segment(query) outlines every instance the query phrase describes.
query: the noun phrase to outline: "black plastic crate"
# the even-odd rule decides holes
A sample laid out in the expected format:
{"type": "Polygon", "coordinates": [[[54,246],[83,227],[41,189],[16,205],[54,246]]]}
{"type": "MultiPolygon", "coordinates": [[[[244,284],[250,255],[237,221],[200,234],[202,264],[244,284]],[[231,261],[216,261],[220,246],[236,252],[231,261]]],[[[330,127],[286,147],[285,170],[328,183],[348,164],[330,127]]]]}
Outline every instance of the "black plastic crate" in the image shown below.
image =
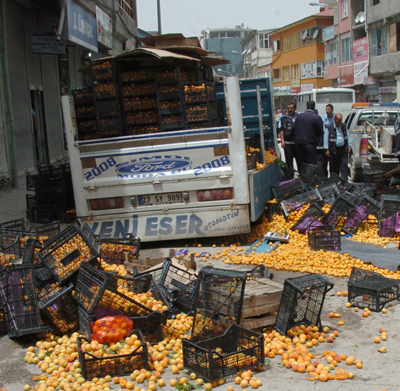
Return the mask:
{"type": "Polygon", "coordinates": [[[379,216],[379,235],[382,237],[394,237],[396,234],[396,225],[399,220],[400,196],[392,195],[382,195],[381,202],[381,208],[379,216]]]}
{"type": "Polygon", "coordinates": [[[247,272],[247,275],[246,280],[261,278],[268,278],[273,279],[273,273],[269,272],[271,271],[264,266],[266,265],[258,265],[251,270],[247,272]]]}
{"type": "Polygon", "coordinates": [[[138,259],[139,255],[140,247],[140,238],[136,238],[131,235],[124,238],[112,239],[97,239],[100,245],[100,259],[109,264],[123,265],[125,261],[127,255],[129,258],[138,259]]]}
{"type": "Polygon", "coordinates": [[[190,311],[192,309],[194,297],[198,283],[198,278],[197,274],[186,271],[174,265],[168,257],[164,262],[162,271],[159,279],[154,279],[159,286],[164,287],[163,294],[166,289],[173,297],[172,301],[173,305],[182,310],[186,310],[190,311]]]}
{"type": "Polygon", "coordinates": [[[234,323],[221,335],[217,337],[199,342],[195,342],[187,339],[182,339],[184,367],[207,381],[212,382],[221,379],[232,378],[236,376],[237,372],[264,366],[264,346],[263,335],[251,330],[246,329],[234,323]]]}
{"type": "Polygon", "coordinates": [[[353,212],[348,216],[342,227],[342,229],[345,233],[353,235],[357,232],[363,221],[368,218],[369,215],[373,215],[378,218],[380,210],[380,203],[374,199],[367,195],[364,195],[362,199],[355,208],[353,212]]]}
{"type": "Polygon", "coordinates": [[[112,376],[119,376],[128,375],[137,369],[138,370],[143,368],[148,369],[148,354],[147,345],[142,333],[140,330],[134,329],[130,335],[135,334],[141,343],[139,347],[134,347],[132,353],[128,354],[103,357],[97,357],[90,353],[84,353],[81,346],[85,343],[90,343],[90,340],[83,337],[78,337],[78,355],[83,378],[88,380],[102,377],[106,373],[112,376]]]}
{"type": "Polygon", "coordinates": [[[308,185],[316,183],[317,166],[308,164],[303,164],[300,170],[299,175],[300,178],[302,182],[308,184],[308,185]]]}
{"type": "Polygon", "coordinates": [[[180,115],[183,113],[182,104],[180,100],[173,100],[171,101],[163,101],[159,103],[159,111],[161,115],[180,115]]]}
{"type": "Polygon", "coordinates": [[[154,80],[154,74],[153,69],[149,67],[141,68],[135,66],[135,69],[129,68],[129,66],[124,69],[125,64],[121,63],[116,65],[119,71],[119,76],[121,83],[129,83],[127,84],[136,83],[140,83],[152,81],[154,80]]]}
{"type": "Polygon", "coordinates": [[[36,183],[38,179],[38,175],[36,174],[30,174],[26,175],[26,190],[29,191],[35,191],[36,187],[36,183]]]}
{"type": "MultiPolygon", "coordinates": [[[[40,263],[37,264],[38,267],[33,270],[33,273],[35,282],[36,292],[38,293],[42,288],[52,284],[56,282],[53,275],[48,268],[47,268],[40,263]]],[[[39,300],[43,299],[47,300],[45,298],[46,291],[44,291],[42,295],[40,297],[38,296],[39,300]]],[[[49,297],[51,296],[50,294],[49,297]]]]}
{"type": "Polygon", "coordinates": [[[153,312],[152,310],[138,302],[110,287],[107,287],[100,299],[94,311],[95,315],[101,318],[106,316],[125,315],[129,317],[140,316],[146,316],[153,312]]]}
{"type": "Polygon", "coordinates": [[[117,287],[116,283],[108,278],[106,274],[96,269],[91,265],[87,263],[83,263],[80,268],[75,288],[75,298],[78,302],[89,314],[93,314],[94,311],[104,292],[107,288],[107,286],[112,286],[115,290],[117,287]]]}
{"type": "Polygon", "coordinates": [[[120,114],[119,116],[111,118],[99,118],[98,121],[98,136],[99,138],[103,138],[118,137],[123,135],[123,122],[122,117],[120,114]]]}
{"type": "Polygon", "coordinates": [[[51,300],[47,300],[46,304],[44,304],[44,300],[40,300],[39,305],[43,313],[53,324],[62,335],[71,333],[79,329],[79,324],[78,310],[71,294],[73,288],[72,284],[62,289],[54,294],[51,300]]]}
{"type": "Polygon", "coordinates": [[[51,329],[51,327],[43,325],[39,308],[35,280],[32,275],[37,266],[33,265],[13,265],[3,269],[0,273],[0,295],[3,302],[7,325],[8,333],[10,337],[20,337],[25,335],[36,334],[51,329]]]}
{"type": "Polygon", "coordinates": [[[90,264],[83,264],[80,269],[75,289],[75,298],[78,302],[85,310],[88,314],[95,314],[99,317],[119,315],[136,316],[148,315],[153,312],[151,309],[117,291],[117,285],[115,280],[111,279],[104,273],[95,269],[90,264]]]}
{"type": "MultiPolygon", "coordinates": [[[[159,312],[165,314],[169,311],[173,311],[171,305],[167,298],[162,292],[161,287],[157,285],[152,275],[150,274],[144,274],[137,276],[127,276],[111,275],[110,273],[106,273],[109,278],[114,280],[118,286],[118,290],[122,293],[126,292],[128,297],[131,293],[136,294],[140,294],[151,293],[151,298],[159,303],[162,307],[157,310],[152,311],[159,312]]],[[[163,324],[166,320],[166,314],[160,318],[163,324]]]]}
{"type": "Polygon", "coordinates": [[[298,231],[303,234],[306,233],[309,228],[314,226],[321,225],[321,219],[324,219],[325,214],[321,207],[315,202],[313,202],[306,211],[295,224],[291,229],[293,231],[298,231]]]}
{"type": "Polygon", "coordinates": [[[363,308],[369,308],[371,311],[380,312],[387,303],[396,299],[400,301],[400,288],[399,290],[400,281],[387,278],[375,272],[361,269],[353,267],[348,283],[348,300],[353,306],[363,308]]]}
{"type": "Polygon", "coordinates": [[[92,339],[90,337],[92,333],[91,323],[97,320],[97,316],[88,314],[86,310],[82,307],[79,304],[77,307],[78,311],[79,327],[79,331],[81,335],[88,339],[92,339]]]}
{"type": "Polygon", "coordinates": [[[134,273],[135,277],[145,276],[147,275],[151,275],[156,284],[160,287],[161,287],[159,283],[159,282],[164,271],[164,267],[162,266],[154,268],[155,267],[150,268],[150,270],[142,272],[135,274],[134,273]]]}
{"type": "Polygon", "coordinates": [[[324,184],[318,187],[318,191],[320,194],[322,198],[323,203],[326,204],[332,205],[334,201],[338,198],[340,194],[339,190],[335,184],[324,184]]]}
{"type": "Polygon", "coordinates": [[[22,263],[25,264],[33,263],[37,263],[39,262],[39,258],[37,257],[36,252],[40,250],[41,246],[40,242],[36,239],[27,239],[25,243],[25,248],[24,246],[23,252],[22,263]]]}
{"type": "Polygon", "coordinates": [[[287,181],[277,186],[271,186],[272,191],[277,202],[280,202],[302,193],[306,190],[305,189],[304,185],[299,178],[295,178],[287,181]]]}
{"type": "Polygon", "coordinates": [[[26,209],[29,210],[35,209],[37,206],[37,199],[36,195],[28,194],[26,194],[26,209]]]}
{"type": "MultiPolygon", "coordinates": [[[[71,293],[74,287],[72,284],[70,284],[63,286],[54,281],[46,281],[46,284],[41,286],[41,287],[36,289],[37,294],[38,298],[38,304],[40,309],[42,310],[51,305],[59,299],[67,294],[68,294],[72,297],[71,293]]],[[[35,273],[36,284],[38,284],[38,277],[35,273]]]]}
{"type": "Polygon", "coordinates": [[[266,211],[266,215],[269,221],[270,221],[273,219],[274,215],[282,215],[283,213],[280,203],[274,202],[269,201],[268,203],[267,201],[266,211]]]}
{"type": "Polygon", "coordinates": [[[317,189],[313,189],[285,200],[280,203],[284,214],[287,217],[293,212],[302,208],[304,204],[310,203],[313,201],[321,201],[322,198],[317,189]]]}
{"type": "Polygon", "coordinates": [[[285,335],[290,328],[300,324],[304,324],[308,325],[312,324],[322,328],[321,321],[321,313],[326,293],[333,288],[334,284],[321,276],[316,274],[310,274],[288,279],[285,280],[283,292],[274,328],[282,334],[285,335]]]}
{"type": "Polygon", "coordinates": [[[86,228],[77,221],[69,226],[63,231],[53,238],[45,243],[42,248],[37,254],[42,263],[51,270],[58,282],[62,282],[69,278],[77,272],[81,264],[85,262],[97,262],[97,258],[100,253],[99,245],[95,239],[93,234],[89,232],[86,228]]]}
{"type": "Polygon", "coordinates": [[[257,163],[260,163],[261,161],[260,151],[247,151],[246,154],[247,168],[248,170],[252,170],[256,169],[257,165],[257,163]]]}
{"type": "Polygon", "coordinates": [[[3,307],[0,307],[0,335],[6,334],[7,332],[7,324],[5,316],[5,313],[3,307]]]}
{"type": "MultiPolygon", "coordinates": [[[[156,98],[154,97],[142,97],[144,98],[125,99],[123,103],[123,108],[125,113],[130,112],[143,112],[157,110],[158,108],[158,103],[156,98]]],[[[170,112],[169,111],[162,113],[163,114],[174,114],[174,112],[170,112]]],[[[181,108],[180,103],[178,107],[181,112],[181,108]]]]}
{"type": "Polygon", "coordinates": [[[329,211],[324,219],[324,224],[331,225],[336,229],[340,230],[344,222],[354,211],[357,203],[356,202],[357,198],[355,197],[351,200],[349,196],[351,193],[342,193],[335,201],[332,205],[329,211]]]}
{"type": "Polygon", "coordinates": [[[185,126],[184,116],[182,115],[175,115],[171,116],[165,116],[161,118],[160,125],[161,130],[174,130],[183,129],[185,126]]]}
{"type": "Polygon", "coordinates": [[[323,250],[326,251],[328,250],[333,251],[341,251],[341,240],[340,231],[336,231],[332,225],[322,225],[316,227],[310,226],[308,229],[308,243],[310,248],[315,251],[323,250]]]}
{"type": "Polygon", "coordinates": [[[0,223],[0,235],[7,234],[16,236],[20,235],[21,242],[21,246],[24,247],[24,244],[27,239],[30,238],[38,239],[42,244],[56,235],[60,232],[60,224],[57,220],[50,223],[42,224],[38,224],[32,223],[26,218],[19,219],[0,223]]]}
{"type": "Polygon", "coordinates": [[[54,205],[46,204],[48,205],[39,203],[36,208],[26,211],[26,216],[31,223],[40,224],[48,224],[57,220],[58,222],[60,214],[58,207],[54,205]]]}
{"type": "Polygon", "coordinates": [[[183,94],[185,102],[197,102],[210,100],[215,101],[215,94],[214,83],[206,82],[192,82],[190,83],[185,83],[183,86],[183,94]]]}
{"type": "Polygon", "coordinates": [[[224,270],[209,266],[202,269],[199,274],[198,285],[194,302],[194,320],[191,337],[192,342],[201,341],[219,336],[225,332],[232,324],[239,323],[241,317],[244,293],[247,276],[247,272],[224,270]]]}
{"type": "Polygon", "coordinates": [[[385,182],[386,178],[385,176],[386,172],[384,171],[370,171],[364,170],[363,173],[364,177],[364,181],[368,184],[372,183],[378,186],[378,188],[382,188],[385,182]]]}
{"type": "Polygon", "coordinates": [[[159,342],[163,340],[163,332],[162,325],[159,320],[158,314],[150,314],[150,315],[138,317],[133,317],[129,318],[133,321],[133,327],[136,329],[140,329],[147,343],[154,344],[159,342]]]}
{"type": "Polygon", "coordinates": [[[21,247],[20,238],[18,234],[17,236],[4,234],[0,236],[0,271],[4,267],[16,263],[20,259],[21,255],[21,247]]]}
{"type": "Polygon", "coordinates": [[[77,106],[88,105],[93,105],[94,103],[94,98],[93,91],[92,87],[87,87],[87,88],[72,90],[72,95],[74,99],[75,109],[77,106]]]}

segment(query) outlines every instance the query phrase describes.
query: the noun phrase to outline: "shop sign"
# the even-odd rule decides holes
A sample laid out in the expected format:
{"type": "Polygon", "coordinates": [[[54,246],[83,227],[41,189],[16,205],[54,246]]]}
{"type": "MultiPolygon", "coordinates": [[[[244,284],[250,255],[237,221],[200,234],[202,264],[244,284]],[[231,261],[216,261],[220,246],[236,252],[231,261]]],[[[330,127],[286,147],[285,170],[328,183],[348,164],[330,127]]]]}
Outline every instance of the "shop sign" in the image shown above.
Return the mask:
{"type": "Polygon", "coordinates": [[[378,83],[378,79],[377,77],[369,76],[365,78],[364,83],[364,84],[369,85],[374,85],[378,83]]]}
{"type": "Polygon", "coordinates": [[[322,30],[323,36],[324,43],[325,42],[331,40],[335,37],[335,35],[334,26],[331,26],[327,27],[322,30]]]}
{"type": "Polygon", "coordinates": [[[397,93],[397,89],[396,86],[384,86],[386,87],[381,87],[379,88],[379,92],[380,94],[387,93],[391,93],[395,94],[397,93]]]}
{"type": "Polygon", "coordinates": [[[56,55],[61,54],[61,55],[66,53],[66,47],[64,42],[57,40],[56,35],[38,35],[34,34],[36,35],[32,35],[32,54],[51,54],[56,55]]]}
{"type": "Polygon", "coordinates": [[[300,93],[300,80],[293,80],[295,81],[291,81],[291,94],[294,95],[300,93]]]}
{"type": "Polygon", "coordinates": [[[96,10],[97,32],[97,40],[102,44],[107,47],[112,49],[112,33],[113,29],[112,24],[112,18],[108,15],[100,8],[96,4],[96,10]]]}
{"type": "Polygon", "coordinates": [[[353,58],[354,62],[368,61],[368,41],[366,37],[353,41],[353,58]]]}
{"type": "Polygon", "coordinates": [[[97,31],[96,18],[90,14],[71,0],[67,0],[67,22],[66,26],[67,32],[67,39],[72,42],[76,43],[94,52],[98,52],[97,39],[97,31]]]}
{"type": "Polygon", "coordinates": [[[367,85],[367,87],[366,91],[368,96],[374,96],[379,95],[379,83],[375,84],[367,85]]]}
{"type": "Polygon", "coordinates": [[[368,78],[368,61],[364,61],[360,62],[354,63],[354,85],[357,85],[364,84],[366,78],[368,78]]]}
{"type": "Polygon", "coordinates": [[[301,92],[311,92],[314,87],[314,83],[309,83],[305,84],[301,84],[301,92]]]}
{"type": "Polygon", "coordinates": [[[274,95],[277,96],[283,96],[290,95],[291,93],[291,86],[280,86],[278,87],[274,87],[274,95]]]}
{"type": "Polygon", "coordinates": [[[300,80],[295,80],[291,81],[291,87],[293,88],[300,87],[300,80]]]}
{"type": "Polygon", "coordinates": [[[350,74],[352,75],[342,75],[341,78],[341,82],[342,86],[346,86],[353,85],[354,83],[354,75],[350,74]]]}

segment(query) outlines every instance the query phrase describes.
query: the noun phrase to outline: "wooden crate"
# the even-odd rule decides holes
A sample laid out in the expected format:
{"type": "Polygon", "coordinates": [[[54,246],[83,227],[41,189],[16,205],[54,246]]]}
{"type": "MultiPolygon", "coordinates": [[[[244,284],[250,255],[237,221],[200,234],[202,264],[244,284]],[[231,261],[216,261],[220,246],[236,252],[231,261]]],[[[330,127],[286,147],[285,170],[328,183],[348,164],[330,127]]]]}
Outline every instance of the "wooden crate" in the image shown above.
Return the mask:
{"type": "Polygon", "coordinates": [[[246,282],[240,325],[245,328],[252,329],[269,326],[274,324],[276,319],[276,314],[279,308],[280,303],[283,290],[283,284],[264,278],[251,280],[246,282]]]}

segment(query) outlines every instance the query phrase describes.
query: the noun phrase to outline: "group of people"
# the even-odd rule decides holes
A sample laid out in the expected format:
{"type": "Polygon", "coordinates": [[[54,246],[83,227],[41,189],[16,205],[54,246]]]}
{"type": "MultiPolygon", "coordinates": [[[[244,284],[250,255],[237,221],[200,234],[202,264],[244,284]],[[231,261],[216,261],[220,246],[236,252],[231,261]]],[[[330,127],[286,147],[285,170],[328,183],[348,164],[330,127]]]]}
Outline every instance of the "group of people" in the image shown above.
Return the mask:
{"type": "Polygon", "coordinates": [[[320,117],[315,109],[315,102],[311,100],[306,103],[307,110],[299,115],[296,111],[296,104],[292,102],[288,104],[286,113],[277,118],[278,128],[281,141],[281,145],[284,150],[286,162],[291,172],[291,178],[294,174],[294,159],[296,162],[299,173],[303,164],[316,165],[318,170],[328,176],[328,164],[329,162],[330,173],[334,173],[340,176],[346,183],[348,179],[348,156],[351,151],[351,141],[349,137],[347,126],[343,121],[343,116],[339,113],[335,114],[333,105],[329,103],[326,107],[326,114],[320,117]]]}

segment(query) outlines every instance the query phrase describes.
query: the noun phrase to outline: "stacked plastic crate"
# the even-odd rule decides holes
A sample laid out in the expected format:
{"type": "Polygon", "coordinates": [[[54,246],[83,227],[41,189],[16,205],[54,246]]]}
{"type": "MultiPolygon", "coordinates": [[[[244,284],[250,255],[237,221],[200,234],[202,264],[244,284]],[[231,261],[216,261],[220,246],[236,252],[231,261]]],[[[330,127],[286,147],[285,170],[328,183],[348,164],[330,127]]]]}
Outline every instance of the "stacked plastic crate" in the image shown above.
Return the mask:
{"type": "Polygon", "coordinates": [[[184,367],[197,374],[208,381],[213,381],[234,376],[239,371],[262,367],[264,363],[263,335],[251,330],[242,327],[238,324],[241,317],[244,293],[247,276],[247,272],[242,272],[218,269],[211,267],[205,267],[200,271],[199,282],[195,299],[194,321],[191,339],[182,339],[184,367]]]}
{"type": "Polygon", "coordinates": [[[27,192],[26,201],[27,217],[31,222],[38,223],[48,223],[63,218],[64,222],[71,222],[66,220],[69,214],[71,220],[75,220],[75,207],[72,182],[71,176],[70,165],[66,163],[56,165],[42,166],[38,168],[38,174],[34,175],[29,174],[26,179],[27,191],[33,191],[33,194],[27,192]]]}

